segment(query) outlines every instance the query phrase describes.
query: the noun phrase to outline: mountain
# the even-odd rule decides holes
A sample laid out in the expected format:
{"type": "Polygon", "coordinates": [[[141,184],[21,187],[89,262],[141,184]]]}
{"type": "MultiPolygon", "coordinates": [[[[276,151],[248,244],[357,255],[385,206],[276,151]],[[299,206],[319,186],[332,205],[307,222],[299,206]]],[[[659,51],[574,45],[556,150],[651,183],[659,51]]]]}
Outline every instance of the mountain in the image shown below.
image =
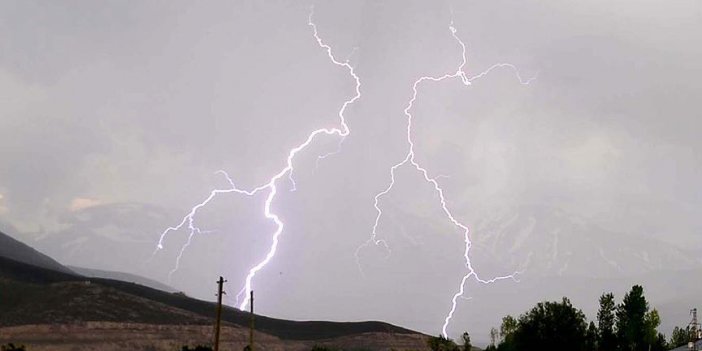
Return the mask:
{"type": "Polygon", "coordinates": [[[3,297],[0,301],[0,308],[3,312],[0,318],[0,325],[52,324],[75,323],[85,321],[101,321],[164,324],[180,323],[207,324],[209,320],[203,316],[123,291],[109,284],[101,284],[77,275],[50,270],[30,265],[0,256],[0,289],[3,293],[3,297]]]}
{"type": "MultiPolygon", "coordinates": [[[[30,264],[0,254],[0,343],[12,342],[30,345],[32,350],[57,349],[62,350],[123,349],[124,345],[131,345],[131,349],[175,349],[190,342],[207,343],[211,340],[212,319],[215,309],[214,303],[191,298],[179,293],[172,293],[121,280],[80,276],[45,256],[41,263],[52,262],[53,269],[30,264]],[[60,334],[60,346],[56,343],[60,334]]],[[[394,348],[425,349],[426,335],[382,322],[358,322],[290,321],[255,315],[255,324],[259,348],[270,350],[308,350],[315,344],[388,350],[394,348]]],[[[246,344],[250,315],[237,309],[224,307],[222,317],[224,325],[223,342],[232,349],[240,349],[246,344]]]]}
{"type": "Polygon", "coordinates": [[[695,251],[682,249],[649,236],[613,231],[600,227],[585,219],[554,207],[529,205],[495,211],[481,217],[474,227],[476,251],[483,255],[489,255],[492,262],[499,262],[507,266],[518,266],[527,271],[543,276],[572,276],[606,278],[641,275],[653,272],[683,270],[702,266],[702,257],[696,256],[695,251]]]}
{"type": "Polygon", "coordinates": [[[83,276],[95,278],[102,278],[131,282],[151,288],[168,292],[177,292],[177,290],[165,284],[152,279],[147,278],[134,274],[128,273],[87,268],[72,266],[67,266],[71,270],[83,276]]]}
{"type": "MultiPolygon", "coordinates": [[[[10,281],[3,291],[7,291],[9,297],[0,302],[0,307],[5,312],[0,317],[0,325],[55,323],[55,315],[65,315],[66,321],[71,321],[70,316],[74,314],[72,299],[80,301],[89,299],[83,295],[94,295],[95,286],[101,287],[97,290],[109,295],[129,295],[138,301],[148,300],[160,306],[167,306],[198,315],[200,319],[206,317],[211,318],[215,307],[214,303],[191,298],[179,293],[170,293],[129,282],[100,278],[89,278],[42,268],[0,257],[0,277],[10,281]],[[29,292],[30,297],[23,297],[29,292]],[[19,310],[23,313],[14,313],[19,310]]],[[[347,323],[316,321],[307,321],[301,322],[277,319],[258,315],[255,317],[257,330],[285,339],[302,340],[318,340],[354,334],[379,332],[388,333],[411,334],[416,332],[381,322],[351,322],[347,323]]],[[[103,304],[99,309],[85,308],[87,315],[75,317],[75,321],[88,320],[100,320],[141,323],[158,322],[164,324],[189,324],[167,314],[160,320],[151,320],[148,315],[142,316],[142,306],[131,304],[130,300],[125,297],[99,301],[103,304]],[[100,314],[102,309],[123,309],[125,305],[130,308],[130,312],[118,313],[107,316],[100,314]]],[[[222,320],[248,328],[250,320],[249,313],[230,307],[224,307],[222,320]]]]}
{"type": "Polygon", "coordinates": [[[4,233],[0,232],[0,256],[39,267],[66,273],[73,273],[70,269],[62,265],[50,257],[15,239],[4,233]]]}
{"type": "MultiPolygon", "coordinates": [[[[159,225],[168,221],[168,212],[160,207],[133,203],[97,205],[65,216],[62,229],[49,233],[42,233],[32,245],[52,257],[65,264],[76,266],[115,272],[126,271],[144,276],[148,273],[135,268],[150,258],[156,245],[157,234],[164,230],[159,225]]],[[[149,270],[154,270],[155,266],[149,266],[149,270]]]]}

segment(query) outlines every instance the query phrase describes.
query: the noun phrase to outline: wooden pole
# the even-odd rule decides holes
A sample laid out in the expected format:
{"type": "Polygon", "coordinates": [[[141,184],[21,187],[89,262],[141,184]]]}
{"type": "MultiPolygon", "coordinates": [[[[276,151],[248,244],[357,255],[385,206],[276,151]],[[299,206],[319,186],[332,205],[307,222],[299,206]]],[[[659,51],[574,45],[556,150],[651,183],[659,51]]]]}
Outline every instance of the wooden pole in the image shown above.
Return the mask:
{"type": "Polygon", "coordinates": [[[249,346],[249,351],[254,351],[254,294],[253,289],[250,293],[250,325],[249,346]]]}
{"type": "Polygon", "coordinates": [[[214,351],[219,351],[220,328],[221,320],[222,306],[223,284],[225,282],[224,278],[220,276],[218,282],[218,295],[217,293],[218,299],[217,305],[216,320],[215,335],[214,346],[214,351]]]}

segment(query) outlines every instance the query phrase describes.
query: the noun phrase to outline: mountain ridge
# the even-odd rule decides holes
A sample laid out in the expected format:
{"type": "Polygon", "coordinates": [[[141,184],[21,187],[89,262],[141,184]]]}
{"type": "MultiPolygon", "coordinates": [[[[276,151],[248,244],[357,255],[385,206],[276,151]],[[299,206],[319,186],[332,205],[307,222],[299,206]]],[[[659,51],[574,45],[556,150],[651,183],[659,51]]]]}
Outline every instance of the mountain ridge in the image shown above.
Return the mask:
{"type": "Polygon", "coordinates": [[[95,278],[101,278],[131,282],[156,289],[172,293],[178,292],[178,290],[168,285],[155,280],[138,275],[125,272],[114,271],[97,269],[73,266],[73,265],[66,266],[71,270],[83,276],[95,278]]]}
{"type": "Polygon", "coordinates": [[[0,256],[33,265],[66,273],[74,273],[73,271],[59,263],[59,262],[28,245],[0,231],[0,256]]]}
{"type": "MultiPolygon", "coordinates": [[[[17,260],[0,254],[0,291],[3,297],[0,301],[0,328],[26,338],[31,331],[49,333],[39,338],[52,338],[53,333],[41,326],[60,325],[68,329],[88,323],[107,323],[111,329],[129,329],[128,325],[141,325],[154,333],[159,333],[146,325],[161,325],[155,330],[174,330],[181,326],[212,326],[215,303],[188,297],[181,293],[167,292],[132,282],[80,275],[37,251],[27,250],[30,246],[21,244],[24,261],[44,263],[51,268],[43,267],[17,260]]],[[[270,347],[281,350],[309,348],[314,343],[333,345],[341,344],[384,345],[379,349],[390,350],[393,342],[419,349],[425,348],[425,335],[408,329],[377,321],[343,322],[283,320],[255,314],[257,334],[274,345],[286,341],[297,346],[290,348],[283,346],[270,347]]],[[[240,343],[250,320],[250,314],[225,305],[222,315],[223,325],[240,343]]],[[[100,326],[97,331],[90,332],[83,330],[81,335],[101,332],[100,326]]],[[[207,338],[201,331],[194,334],[207,338]]],[[[28,344],[39,341],[29,338],[28,344]]]]}

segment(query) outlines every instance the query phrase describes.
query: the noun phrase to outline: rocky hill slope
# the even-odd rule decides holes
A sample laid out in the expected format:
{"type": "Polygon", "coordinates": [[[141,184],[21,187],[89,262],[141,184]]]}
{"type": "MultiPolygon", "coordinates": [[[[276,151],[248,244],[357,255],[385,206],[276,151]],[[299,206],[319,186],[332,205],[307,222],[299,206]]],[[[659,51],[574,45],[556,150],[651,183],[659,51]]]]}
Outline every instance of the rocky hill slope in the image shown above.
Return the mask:
{"type": "MultiPolygon", "coordinates": [[[[162,291],[130,282],[81,276],[66,268],[50,269],[23,262],[0,255],[0,343],[23,343],[35,350],[121,350],[126,348],[138,350],[177,350],[181,345],[209,344],[212,338],[212,327],[215,308],[214,303],[193,299],[182,294],[162,291]]],[[[347,349],[360,348],[378,350],[403,349],[424,349],[426,344],[426,335],[382,322],[354,322],[346,323],[315,321],[290,321],[255,315],[257,345],[266,350],[307,350],[316,344],[343,347],[347,349]]],[[[223,312],[224,329],[223,342],[230,349],[242,349],[246,344],[250,314],[228,307],[223,312]]],[[[38,252],[25,251],[25,261],[35,262],[38,252]]],[[[51,266],[60,264],[44,260],[51,266]]]]}

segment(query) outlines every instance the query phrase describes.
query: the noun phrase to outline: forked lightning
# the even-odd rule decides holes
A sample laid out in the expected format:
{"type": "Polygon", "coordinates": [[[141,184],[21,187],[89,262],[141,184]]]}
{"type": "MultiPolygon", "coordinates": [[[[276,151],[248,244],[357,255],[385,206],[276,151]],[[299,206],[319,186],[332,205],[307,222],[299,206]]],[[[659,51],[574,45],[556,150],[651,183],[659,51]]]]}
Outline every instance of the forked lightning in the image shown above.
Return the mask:
{"type": "Polygon", "coordinates": [[[239,189],[225,171],[220,171],[228,180],[230,187],[226,189],[214,189],[204,201],[194,206],[178,225],[166,229],[160,236],[155,253],[163,248],[165,238],[169,232],[181,230],[186,227],[189,233],[187,241],[181,248],[174,267],[169,274],[169,279],[178,269],[183,254],[191,242],[194,236],[203,232],[195,224],[195,216],[200,208],[206,206],[217,194],[232,193],[248,196],[252,196],[262,192],[268,192],[264,204],[264,216],[276,224],[276,229],[272,236],[272,242],[268,252],[259,263],[250,268],[237,299],[243,296],[243,300],[239,305],[240,309],[245,310],[248,305],[254,277],[262,269],[272,260],[276,253],[280,236],[284,228],[284,222],[270,209],[278,191],[278,181],[287,175],[291,181],[294,168],[293,163],[295,156],[306,148],[320,135],[337,135],[342,141],[350,132],[344,114],[349,106],[361,97],[361,85],[359,77],[355,73],[354,67],[350,65],[348,60],[344,61],[337,60],[333,54],[330,46],[324,43],[319,34],[313,19],[314,9],[312,8],[308,20],[308,24],[312,30],[315,39],[320,48],[324,50],[332,63],[345,69],[355,82],[355,95],[344,102],[338,112],[339,128],[323,128],[312,131],[303,142],[289,151],[284,168],[274,175],[264,184],[250,190],[239,189]]]}
{"type": "Polygon", "coordinates": [[[380,245],[389,251],[390,247],[386,241],[378,238],[378,227],[383,213],[379,204],[380,198],[389,193],[394,187],[397,169],[408,164],[420,173],[426,182],[432,185],[438,196],[441,208],[448,220],[462,231],[465,243],[464,254],[466,273],[461,280],[457,292],[452,296],[450,308],[442,326],[442,334],[447,337],[447,329],[456,309],[457,299],[464,295],[466,283],[471,277],[480,283],[486,284],[501,280],[510,279],[516,280],[516,273],[487,279],[482,278],[473,267],[470,257],[471,242],[469,228],[456,218],[448,207],[444,192],[437,179],[442,176],[431,177],[427,169],[417,162],[415,158],[415,146],[412,136],[412,125],[413,117],[411,111],[418,96],[418,88],[421,83],[428,82],[439,82],[450,79],[458,78],[466,86],[470,86],[472,82],[485,76],[495,69],[503,68],[512,70],[521,85],[528,85],[534,78],[524,80],[514,65],[507,63],[501,63],[495,64],[479,74],[472,76],[468,76],[464,69],[467,63],[466,52],[466,46],[459,37],[452,21],[449,28],[451,34],[461,48],[461,62],[456,71],[438,77],[422,76],[415,81],[412,87],[412,95],[404,111],[407,121],[406,137],[408,145],[407,153],[402,161],[390,167],[390,182],[388,186],[374,197],[374,206],[376,210],[376,217],[372,229],[370,238],[356,250],[357,265],[361,268],[359,257],[360,251],[369,245],[380,245]]]}
{"type": "MultiPolygon", "coordinates": [[[[265,257],[249,270],[237,299],[244,298],[239,304],[240,309],[246,309],[255,276],[262,269],[272,260],[276,253],[280,236],[284,228],[284,222],[270,209],[278,191],[278,182],[285,177],[289,179],[295,191],[295,183],[293,177],[295,156],[313,143],[318,135],[331,135],[338,136],[340,145],[350,132],[344,115],[349,105],[361,98],[361,83],[349,61],[340,61],[335,58],[330,47],[320,37],[313,19],[313,7],[308,19],[308,24],[319,47],[323,49],[332,63],[345,69],[355,82],[355,94],[343,103],[338,112],[339,127],[318,129],[311,132],[303,142],[289,151],[284,167],[264,184],[249,190],[238,188],[226,172],[218,170],[228,181],[230,188],[212,190],[206,199],[192,208],[179,224],[168,228],[161,234],[154,254],[164,248],[164,241],[168,233],[186,228],[188,235],[186,242],[182,245],[173,268],[169,274],[169,279],[178,270],[181,258],[195,235],[203,233],[195,223],[195,216],[199,210],[208,204],[218,194],[234,193],[247,196],[253,196],[259,193],[266,193],[263,212],[264,217],[276,223],[276,229],[272,235],[271,245],[265,257]]],[[[528,85],[533,78],[524,80],[514,65],[507,63],[498,63],[476,75],[468,76],[464,69],[467,63],[466,54],[466,46],[457,34],[452,21],[448,30],[461,48],[461,62],[455,72],[436,77],[423,75],[412,84],[412,94],[403,112],[407,118],[406,137],[408,147],[406,155],[401,161],[390,168],[390,183],[386,188],[374,196],[374,206],[376,214],[370,238],[356,250],[357,264],[361,270],[359,255],[361,250],[370,245],[381,245],[390,252],[390,247],[386,241],[379,238],[378,227],[383,214],[379,203],[381,198],[390,192],[394,187],[397,168],[407,165],[411,166],[423,176],[424,180],[433,187],[440,201],[441,208],[447,219],[463,233],[465,245],[463,254],[466,270],[460,281],[457,291],[452,297],[450,307],[442,326],[442,334],[446,337],[448,326],[455,312],[458,298],[463,297],[467,281],[472,278],[477,282],[485,284],[507,279],[516,280],[516,273],[487,279],[481,277],[473,267],[470,257],[471,242],[469,228],[455,217],[449,208],[443,190],[438,181],[441,175],[432,177],[427,169],[415,160],[415,145],[412,135],[413,116],[411,112],[417,98],[420,84],[459,78],[463,85],[467,86],[497,69],[508,69],[513,71],[520,84],[528,85]]],[[[336,153],[332,153],[318,156],[319,160],[336,153]]]]}

